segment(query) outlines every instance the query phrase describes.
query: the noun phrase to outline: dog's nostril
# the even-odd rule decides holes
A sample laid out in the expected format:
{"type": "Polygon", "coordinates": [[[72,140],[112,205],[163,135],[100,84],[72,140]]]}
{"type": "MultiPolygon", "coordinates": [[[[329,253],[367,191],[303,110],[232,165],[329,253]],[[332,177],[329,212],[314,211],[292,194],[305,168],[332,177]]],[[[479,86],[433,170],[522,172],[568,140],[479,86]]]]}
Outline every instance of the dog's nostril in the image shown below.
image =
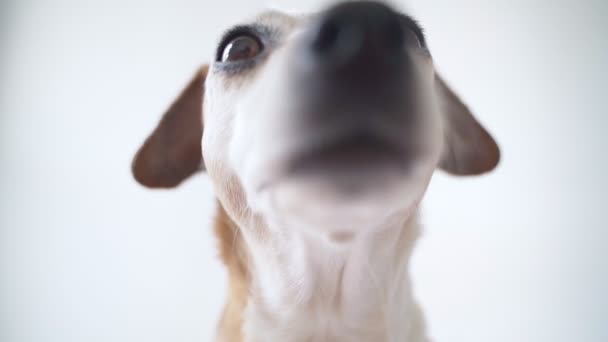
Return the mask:
{"type": "Polygon", "coordinates": [[[364,59],[371,64],[378,62],[382,63],[400,58],[405,42],[405,33],[399,15],[387,6],[374,2],[361,1],[344,3],[331,8],[321,17],[312,34],[311,50],[315,53],[316,57],[320,57],[325,64],[333,66],[345,66],[364,59]]]}
{"type": "Polygon", "coordinates": [[[330,64],[341,64],[346,62],[358,54],[362,48],[364,43],[364,33],[360,27],[354,23],[338,18],[329,18],[321,24],[319,28],[312,46],[314,52],[330,64]]]}
{"type": "Polygon", "coordinates": [[[328,49],[337,42],[339,32],[338,23],[334,20],[328,20],[320,26],[318,34],[316,39],[313,44],[313,48],[318,52],[326,51],[328,49]]]}

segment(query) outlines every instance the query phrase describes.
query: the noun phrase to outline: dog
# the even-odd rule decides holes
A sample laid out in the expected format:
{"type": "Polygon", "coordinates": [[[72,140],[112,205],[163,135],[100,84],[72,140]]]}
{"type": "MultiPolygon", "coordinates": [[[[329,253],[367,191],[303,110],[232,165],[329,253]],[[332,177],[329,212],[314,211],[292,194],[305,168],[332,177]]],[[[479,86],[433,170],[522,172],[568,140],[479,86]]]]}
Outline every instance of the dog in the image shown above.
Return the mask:
{"type": "Polygon", "coordinates": [[[215,230],[220,242],[220,252],[229,274],[228,299],[218,326],[216,341],[226,342],[321,341],[429,341],[420,307],[412,295],[408,266],[413,247],[420,232],[416,210],[437,167],[453,175],[479,175],[495,169],[501,156],[496,142],[436,71],[421,26],[412,18],[378,1],[341,2],[312,15],[295,16],[271,10],[228,30],[220,40],[213,62],[201,67],[136,154],[131,168],[137,182],[151,188],[173,188],[198,171],[207,171],[218,201],[215,230]]]}

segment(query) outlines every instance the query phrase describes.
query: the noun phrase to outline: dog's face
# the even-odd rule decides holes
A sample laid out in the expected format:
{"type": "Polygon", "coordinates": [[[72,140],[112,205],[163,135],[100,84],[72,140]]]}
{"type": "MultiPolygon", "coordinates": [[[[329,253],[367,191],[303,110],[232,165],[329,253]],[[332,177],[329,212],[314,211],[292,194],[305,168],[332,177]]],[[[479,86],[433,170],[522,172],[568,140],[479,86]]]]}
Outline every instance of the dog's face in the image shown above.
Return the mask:
{"type": "Polygon", "coordinates": [[[499,161],[498,147],[490,136],[476,121],[468,110],[437,75],[421,28],[413,19],[377,2],[346,2],[310,16],[293,16],[276,12],[268,12],[230,29],[220,40],[213,64],[203,68],[168,112],[134,160],[134,173],[139,182],[152,187],[173,187],[201,166],[207,170],[221,202],[236,220],[253,213],[269,222],[277,222],[323,233],[338,233],[358,227],[375,227],[396,214],[402,216],[413,211],[422,197],[437,165],[451,173],[465,175],[479,174],[493,169],[499,161]]]}

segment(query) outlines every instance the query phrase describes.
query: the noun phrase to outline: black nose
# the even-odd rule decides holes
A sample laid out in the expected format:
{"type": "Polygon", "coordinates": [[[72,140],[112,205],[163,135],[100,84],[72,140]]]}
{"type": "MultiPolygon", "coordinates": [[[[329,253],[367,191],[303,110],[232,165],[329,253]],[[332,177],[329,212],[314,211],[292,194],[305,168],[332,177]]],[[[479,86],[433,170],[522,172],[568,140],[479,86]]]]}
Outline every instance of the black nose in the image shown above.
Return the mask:
{"type": "Polygon", "coordinates": [[[314,56],[324,65],[336,68],[344,67],[359,63],[366,64],[370,63],[379,64],[395,64],[403,59],[404,51],[404,31],[399,14],[386,5],[376,2],[368,1],[345,2],[331,8],[322,15],[314,32],[311,47],[314,56]]]}

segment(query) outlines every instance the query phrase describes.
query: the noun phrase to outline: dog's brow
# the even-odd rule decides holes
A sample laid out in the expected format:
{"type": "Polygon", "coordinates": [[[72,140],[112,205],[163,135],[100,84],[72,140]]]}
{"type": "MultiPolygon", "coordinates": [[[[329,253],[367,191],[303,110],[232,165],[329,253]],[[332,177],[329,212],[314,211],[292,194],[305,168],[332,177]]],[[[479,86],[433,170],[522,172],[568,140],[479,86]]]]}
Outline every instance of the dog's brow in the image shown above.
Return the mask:
{"type": "Polygon", "coordinates": [[[270,36],[277,34],[278,29],[270,24],[253,22],[255,23],[243,24],[237,25],[225,31],[221,38],[220,42],[223,42],[228,39],[240,34],[248,34],[262,36],[262,35],[267,36],[264,38],[274,38],[270,36]]]}
{"type": "Polygon", "coordinates": [[[297,19],[299,16],[290,15],[279,11],[273,10],[269,10],[258,15],[254,20],[254,22],[270,26],[276,27],[280,27],[287,30],[298,21],[297,19]]]}
{"type": "Polygon", "coordinates": [[[220,45],[227,40],[237,35],[244,34],[257,34],[259,30],[259,25],[255,24],[241,24],[228,29],[222,34],[219,45],[220,45]]]}

